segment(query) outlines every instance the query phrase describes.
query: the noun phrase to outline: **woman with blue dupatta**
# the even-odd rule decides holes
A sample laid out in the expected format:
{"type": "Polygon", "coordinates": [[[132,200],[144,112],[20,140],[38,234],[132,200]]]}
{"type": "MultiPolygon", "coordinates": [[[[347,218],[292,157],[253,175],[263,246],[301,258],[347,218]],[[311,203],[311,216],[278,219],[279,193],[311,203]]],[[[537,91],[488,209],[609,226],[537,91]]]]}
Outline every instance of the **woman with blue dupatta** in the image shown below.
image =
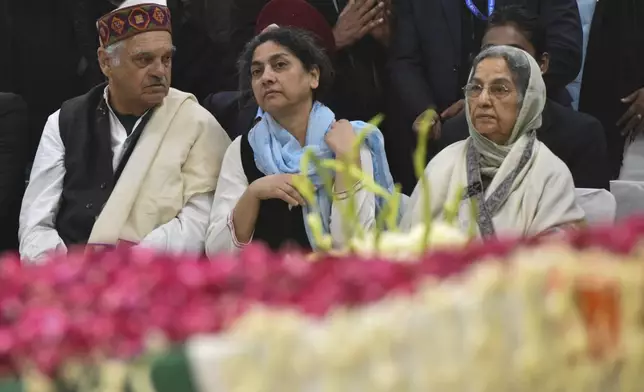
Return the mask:
{"type": "MultiPolygon", "coordinates": [[[[312,210],[320,212],[324,232],[332,236],[334,247],[340,247],[347,242],[343,228],[342,203],[347,203],[352,194],[357,207],[356,223],[365,229],[372,228],[383,201],[362,187],[362,183],[349,181],[336,173],[334,178],[333,195],[326,194],[318,175],[311,169],[309,175],[316,187],[316,206],[309,206],[293,185],[293,180],[300,172],[300,161],[306,148],[313,149],[318,157],[347,159],[359,132],[368,124],[358,121],[336,120],[334,113],[320,102],[333,83],[333,70],[329,58],[308,33],[292,28],[276,28],[264,32],[250,41],[240,59],[240,88],[251,89],[260,109],[254,127],[246,134],[235,139],[227,150],[223,161],[213,205],[206,243],[206,253],[211,256],[226,251],[234,251],[253,241],[262,241],[275,250],[291,244],[306,249],[315,250],[312,232],[304,216],[312,210]]],[[[385,155],[382,133],[376,129],[370,133],[360,151],[360,161],[356,163],[381,186],[393,193],[394,186],[385,155]]]]}

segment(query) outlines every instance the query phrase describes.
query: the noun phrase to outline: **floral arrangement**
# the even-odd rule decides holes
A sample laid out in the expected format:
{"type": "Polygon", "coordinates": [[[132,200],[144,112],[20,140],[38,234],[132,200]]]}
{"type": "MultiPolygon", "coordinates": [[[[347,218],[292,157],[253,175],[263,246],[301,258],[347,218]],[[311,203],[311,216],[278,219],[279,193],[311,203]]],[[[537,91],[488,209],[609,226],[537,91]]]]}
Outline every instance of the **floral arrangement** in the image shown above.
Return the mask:
{"type": "MultiPolygon", "coordinates": [[[[428,207],[429,186],[424,179],[424,144],[430,129],[427,115],[414,161],[426,204],[424,223],[403,234],[397,227],[400,193],[389,194],[364,175],[352,161],[322,161],[306,153],[302,167],[312,164],[328,179],[332,170],[348,173],[347,177],[389,200],[373,231],[366,232],[346,218],[349,242],[347,250],[335,255],[314,210],[308,218],[321,250],[314,260],[302,252],[274,253],[261,245],[250,245],[236,255],[221,255],[210,261],[188,256],[179,257],[129,249],[88,253],[81,250],[53,257],[44,265],[22,265],[15,255],[0,259],[0,377],[20,379],[24,392],[100,391],[165,392],[151,377],[155,359],[182,345],[204,347],[213,344],[218,355],[205,363],[206,372],[217,376],[217,381],[200,385],[199,391],[250,392],[289,390],[381,391],[550,390],[596,391],[617,379],[622,391],[635,391],[644,373],[644,333],[640,320],[644,309],[644,254],[640,243],[644,236],[644,219],[636,219],[616,228],[601,228],[566,234],[555,242],[542,239],[473,242],[452,225],[458,203],[445,205],[445,221],[432,221],[428,207]],[[202,341],[204,333],[215,339],[202,341]]],[[[300,176],[296,186],[313,207],[312,184],[300,176]]],[[[355,205],[348,202],[345,217],[355,216],[355,205]]],[[[368,129],[364,131],[355,146],[356,155],[368,129]]]]}
{"type": "MultiPolygon", "coordinates": [[[[436,308],[452,309],[454,317],[471,317],[482,329],[475,341],[505,343],[493,331],[513,332],[514,322],[522,322],[525,341],[562,351],[558,360],[587,365],[586,372],[608,371],[609,362],[619,360],[639,370],[644,362],[631,362],[640,357],[641,324],[635,313],[640,312],[644,259],[640,242],[644,236],[644,220],[635,220],[621,227],[568,234],[566,241],[548,246],[540,240],[474,243],[460,249],[429,254],[412,263],[393,263],[385,259],[369,259],[369,263],[357,256],[322,256],[312,264],[304,253],[275,254],[260,245],[250,246],[237,256],[222,255],[210,262],[142,252],[120,251],[86,255],[82,252],[54,258],[44,265],[22,267],[18,259],[10,256],[0,261],[0,360],[5,376],[21,375],[25,391],[55,391],[55,385],[65,385],[65,390],[92,391],[98,385],[106,391],[125,391],[127,383],[134,392],[154,391],[149,378],[152,357],[196,335],[209,333],[244,344],[267,340],[252,350],[277,344],[278,340],[265,338],[272,331],[286,327],[281,355],[311,355],[310,365],[324,370],[324,375],[334,378],[340,370],[326,360],[346,352],[347,370],[366,365],[367,373],[386,365],[377,361],[366,363],[371,351],[355,351],[350,347],[366,347],[378,336],[379,348],[393,352],[418,345],[421,332],[436,345],[440,339],[432,326],[440,320],[436,308]],[[303,345],[297,353],[292,342],[311,328],[304,325],[318,326],[327,355],[315,354],[311,345],[303,345]],[[474,309],[495,309],[494,295],[502,295],[504,303],[513,302],[513,311],[505,309],[504,318],[479,319],[474,309]],[[394,320],[408,320],[417,312],[405,309],[426,309],[417,320],[423,328],[403,340],[403,329],[412,326],[394,320]],[[592,356],[581,356],[577,363],[573,352],[582,355],[588,349],[605,354],[599,364],[586,363],[592,356]],[[348,336],[357,337],[360,330],[365,337],[351,345],[345,340],[332,341],[348,333],[352,324],[357,329],[348,336]],[[540,320],[545,317],[556,317],[557,329],[546,329],[540,320]],[[580,339],[574,347],[568,345],[571,338],[580,339]],[[580,329],[582,325],[593,325],[600,329],[580,329]],[[470,313],[457,313],[467,304],[470,313]],[[363,318],[372,324],[356,323],[363,318]]],[[[241,372],[270,385],[280,373],[285,380],[295,376],[277,354],[274,360],[228,360],[221,366],[222,380],[231,391],[253,390],[239,380],[241,372]],[[265,365],[276,371],[267,373],[265,365]]],[[[409,369],[391,369],[397,381],[385,381],[378,390],[397,391],[409,369]]],[[[412,352],[420,359],[436,354],[434,349],[424,354],[419,344],[412,352]]],[[[359,382],[366,388],[380,383],[368,377],[359,382]]],[[[545,364],[539,362],[533,371],[545,377],[545,364]]],[[[509,366],[508,354],[495,363],[509,366]]],[[[542,357],[548,353],[525,351],[542,357]]],[[[382,355],[383,362],[396,359],[382,355]]],[[[446,345],[441,355],[450,355],[446,345]]]]}

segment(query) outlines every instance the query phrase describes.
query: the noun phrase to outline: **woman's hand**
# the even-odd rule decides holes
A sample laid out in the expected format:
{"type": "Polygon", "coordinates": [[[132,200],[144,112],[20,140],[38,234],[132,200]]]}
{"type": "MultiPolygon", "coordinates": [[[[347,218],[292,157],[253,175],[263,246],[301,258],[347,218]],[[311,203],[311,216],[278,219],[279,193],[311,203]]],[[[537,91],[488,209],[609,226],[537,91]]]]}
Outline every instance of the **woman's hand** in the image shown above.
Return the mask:
{"type": "Polygon", "coordinates": [[[265,176],[254,181],[250,184],[248,189],[257,200],[280,199],[292,206],[305,206],[305,201],[293,185],[293,181],[294,175],[290,174],[278,174],[265,176]]]}
{"type": "Polygon", "coordinates": [[[351,154],[354,142],[355,142],[356,136],[354,129],[350,122],[346,120],[335,121],[331,126],[331,128],[325,136],[325,141],[329,147],[334,153],[339,158],[345,157],[351,154]]]}

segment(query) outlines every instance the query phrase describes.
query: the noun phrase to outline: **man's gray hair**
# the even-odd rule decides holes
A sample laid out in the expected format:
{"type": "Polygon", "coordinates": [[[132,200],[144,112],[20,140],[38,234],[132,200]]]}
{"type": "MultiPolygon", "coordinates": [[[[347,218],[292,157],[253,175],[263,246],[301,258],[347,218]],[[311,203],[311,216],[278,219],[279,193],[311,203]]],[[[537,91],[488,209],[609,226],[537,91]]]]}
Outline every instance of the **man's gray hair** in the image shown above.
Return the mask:
{"type": "Polygon", "coordinates": [[[120,41],[110,45],[105,48],[105,51],[109,58],[112,65],[117,67],[120,63],[120,53],[122,49],[124,46],[124,41],[120,41]]]}
{"type": "Polygon", "coordinates": [[[519,104],[522,103],[530,81],[531,73],[531,67],[527,53],[520,49],[510,46],[492,46],[479,53],[473,61],[472,71],[469,82],[474,76],[476,68],[481,61],[488,58],[501,58],[505,59],[507,65],[512,75],[519,97],[519,104]]]}

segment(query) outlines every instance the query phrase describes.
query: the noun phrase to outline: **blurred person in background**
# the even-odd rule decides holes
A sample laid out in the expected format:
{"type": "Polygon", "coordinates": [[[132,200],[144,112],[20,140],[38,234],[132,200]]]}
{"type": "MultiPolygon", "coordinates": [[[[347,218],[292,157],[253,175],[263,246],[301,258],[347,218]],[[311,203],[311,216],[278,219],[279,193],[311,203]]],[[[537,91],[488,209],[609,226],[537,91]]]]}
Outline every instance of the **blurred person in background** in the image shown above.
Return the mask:
{"type": "Polygon", "coordinates": [[[618,179],[621,169],[625,143],[628,135],[635,136],[644,132],[644,2],[640,0],[611,0],[597,2],[590,32],[580,97],[579,110],[590,114],[600,120],[604,127],[607,140],[611,179],[618,179]]]}
{"type": "Polygon", "coordinates": [[[571,106],[578,111],[579,105],[579,98],[581,87],[581,83],[583,76],[584,65],[586,56],[588,42],[590,34],[590,30],[597,0],[577,0],[580,15],[583,34],[583,49],[582,66],[580,72],[573,82],[568,85],[567,89],[571,96],[572,100],[571,106]]]}
{"type": "Polygon", "coordinates": [[[8,93],[0,93],[0,223],[0,252],[18,250],[18,234],[20,205],[25,189],[25,169],[29,156],[28,144],[29,140],[28,127],[28,116],[26,104],[22,98],[14,94],[8,93]]]}
{"type": "Polygon", "coordinates": [[[4,53],[4,55],[0,57],[0,92],[5,91],[5,92],[12,91],[12,77],[14,73],[13,69],[12,52],[13,41],[12,36],[13,30],[12,26],[13,22],[13,18],[9,11],[9,0],[0,0],[0,53],[4,53]]]}
{"type": "MultiPolygon", "coordinates": [[[[603,127],[598,120],[587,114],[576,112],[572,108],[564,107],[548,97],[543,111],[542,125],[537,131],[537,138],[570,168],[576,188],[600,188],[609,189],[610,178],[606,142],[603,127]]],[[[510,6],[497,9],[490,18],[482,43],[482,49],[496,45],[507,45],[517,47],[527,52],[536,59],[543,73],[547,75],[549,64],[549,54],[544,50],[547,46],[545,29],[537,16],[520,6],[510,6]]],[[[441,148],[468,137],[468,126],[464,112],[443,123],[443,131],[437,145],[441,148]]]]}
{"type": "Polygon", "coordinates": [[[541,18],[547,29],[547,50],[550,55],[550,64],[548,73],[544,75],[549,96],[565,106],[570,106],[571,99],[565,88],[579,73],[582,56],[582,33],[576,0],[541,1],[537,0],[399,0],[397,4],[395,29],[392,38],[391,53],[388,68],[391,85],[391,99],[399,105],[391,108],[390,125],[396,132],[387,140],[390,159],[396,180],[402,183],[404,191],[408,193],[416,181],[413,177],[411,155],[415,146],[416,136],[412,129],[420,114],[429,108],[436,110],[439,116],[433,129],[436,136],[440,133],[441,121],[454,116],[464,108],[462,88],[466,83],[472,60],[479,51],[487,20],[496,8],[509,5],[522,5],[541,18]]]}
{"type": "Polygon", "coordinates": [[[0,0],[0,21],[4,20],[0,29],[8,34],[0,36],[0,44],[4,50],[0,56],[0,64],[9,62],[7,73],[0,74],[0,91],[18,94],[27,103],[29,112],[29,159],[33,160],[46,119],[62,102],[83,92],[84,87],[81,63],[81,51],[77,43],[74,27],[74,16],[68,0],[53,1],[25,0],[16,1],[0,0]]]}
{"type": "Polygon", "coordinates": [[[199,12],[214,12],[218,10],[204,9],[204,0],[168,0],[168,7],[173,16],[172,22],[173,32],[173,41],[177,50],[173,59],[172,82],[172,87],[194,94],[200,102],[210,93],[224,90],[227,83],[223,59],[227,52],[228,42],[219,40],[213,40],[212,32],[220,30],[217,25],[207,25],[211,22],[206,15],[199,12]]]}

